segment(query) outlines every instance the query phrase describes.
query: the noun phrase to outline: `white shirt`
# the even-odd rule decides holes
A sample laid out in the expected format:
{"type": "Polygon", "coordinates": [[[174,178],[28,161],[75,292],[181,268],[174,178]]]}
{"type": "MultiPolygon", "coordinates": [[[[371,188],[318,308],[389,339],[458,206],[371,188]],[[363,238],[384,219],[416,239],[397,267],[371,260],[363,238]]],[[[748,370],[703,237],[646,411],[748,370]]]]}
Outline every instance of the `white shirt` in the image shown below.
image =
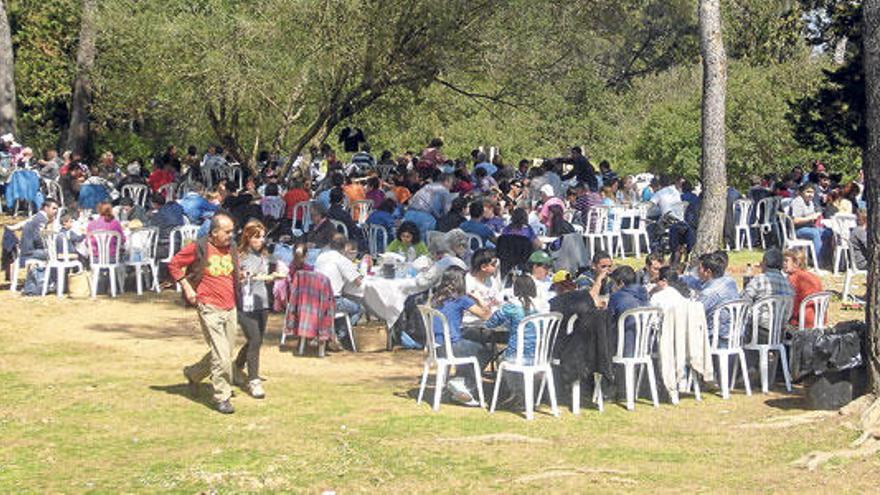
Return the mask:
{"type": "MultiPolygon", "coordinates": [[[[503,296],[503,287],[498,277],[491,277],[487,280],[488,285],[475,278],[471,273],[467,273],[465,277],[466,291],[468,294],[475,293],[489,308],[491,313],[501,307],[503,296]]],[[[482,320],[471,312],[466,312],[463,319],[464,326],[479,324],[482,320]]]]}
{"type": "Polygon", "coordinates": [[[354,263],[336,250],[328,249],[318,255],[314,267],[314,271],[323,274],[329,278],[334,296],[338,296],[342,295],[345,285],[353,282],[361,277],[354,263]]]}
{"type": "Polygon", "coordinates": [[[673,206],[681,202],[681,194],[673,184],[657,191],[651,198],[651,202],[655,204],[659,208],[661,216],[671,212],[675,215],[678,220],[683,220],[683,212],[675,211],[674,210],[673,206]],[[681,218],[678,218],[678,213],[682,214],[681,218]]]}

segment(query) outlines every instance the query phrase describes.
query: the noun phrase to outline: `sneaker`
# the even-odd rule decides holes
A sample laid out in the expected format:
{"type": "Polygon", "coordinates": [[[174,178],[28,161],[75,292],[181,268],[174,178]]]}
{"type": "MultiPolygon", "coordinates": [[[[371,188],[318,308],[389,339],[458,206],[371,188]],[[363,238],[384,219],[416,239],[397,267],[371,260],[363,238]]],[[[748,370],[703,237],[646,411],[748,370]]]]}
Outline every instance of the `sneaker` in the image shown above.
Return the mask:
{"type": "Polygon", "coordinates": [[[329,340],[331,341],[327,341],[326,348],[328,351],[333,352],[340,352],[344,350],[342,346],[338,342],[334,340],[329,340]]]}
{"type": "Polygon", "coordinates": [[[234,408],[228,399],[217,403],[217,409],[219,413],[226,414],[232,414],[235,412],[234,408]]]}
{"type": "Polygon", "coordinates": [[[469,405],[476,402],[470,392],[461,380],[453,379],[447,385],[447,390],[454,401],[465,405],[469,405]]]}
{"type": "Polygon", "coordinates": [[[250,394],[253,398],[260,399],[265,398],[265,393],[262,387],[260,379],[254,379],[249,382],[248,386],[248,390],[250,394]]]}
{"type": "Polygon", "coordinates": [[[183,374],[187,382],[188,387],[191,397],[197,397],[199,394],[199,385],[197,381],[192,380],[187,372],[188,367],[183,367],[183,374]]]}

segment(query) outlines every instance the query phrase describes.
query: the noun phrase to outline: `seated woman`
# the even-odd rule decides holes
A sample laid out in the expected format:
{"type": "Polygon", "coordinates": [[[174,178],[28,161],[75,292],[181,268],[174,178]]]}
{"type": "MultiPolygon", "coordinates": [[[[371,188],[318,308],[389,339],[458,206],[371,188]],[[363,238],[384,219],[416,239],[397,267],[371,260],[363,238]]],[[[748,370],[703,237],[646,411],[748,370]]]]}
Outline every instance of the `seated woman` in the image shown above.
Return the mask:
{"type": "Polygon", "coordinates": [[[573,227],[564,217],[564,213],[562,207],[558,205],[553,205],[549,207],[550,218],[549,223],[548,236],[553,237],[558,237],[575,232],[573,227]]]}
{"type": "MultiPolygon", "coordinates": [[[[537,289],[533,278],[528,275],[519,275],[514,278],[513,285],[513,295],[517,299],[503,303],[485,323],[486,328],[492,328],[503,326],[509,331],[508,346],[504,353],[505,360],[514,362],[518,343],[517,327],[522,319],[536,312],[534,300],[537,295],[537,289]]],[[[528,365],[534,357],[536,341],[535,329],[529,325],[525,330],[523,338],[523,360],[528,365]]]]}
{"type": "MultiPolygon", "coordinates": [[[[465,270],[454,266],[446,269],[434,294],[431,304],[443,314],[447,320],[452,351],[456,357],[476,357],[481,371],[485,367],[491,357],[491,348],[486,344],[464,338],[462,334],[462,321],[466,311],[484,320],[490,316],[490,310],[474,295],[466,295],[465,282],[465,270]]],[[[474,398],[473,393],[478,385],[477,379],[471,366],[457,366],[455,377],[448,382],[447,387],[453,400],[471,406],[480,405],[474,398]]],[[[433,322],[434,340],[438,345],[437,352],[441,357],[445,356],[445,350],[442,324],[438,318],[433,322]]]]}
{"type": "Polygon", "coordinates": [[[428,255],[429,252],[426,246],[420,239],[419,229],[413,222],[405,221],[398,227],[396,239],[387,246],[385,252],[390,252],[400,254],[410,260],[422,256],[428,255]]]}
{"type": "Polygon", "coordinates": [[[509,225],[504,228],[501,235],[516,235],[528,238],[535,249],[540,249],[542,246],[534,231],[528,223],[528,214],[524,208],[515,208],[512,213],[509,225]]]}
{"type": "MultiPolygon", "coordinates": [[[[792,307],[792,313],[789,323],[795,326],[799,325],[799,315],[800,305],[804,298],[812,294],[819,292],[823,290],[821,279],[814,274],[806,270],[806,256],[803,250],[788,250],[784,252],[783,270],[788,276],[789,282],[794,292],[792,307]]],[[[814,323],[814,307],[811,305],[806,308],[805,315],[805,328],[812,328],[814,323]]]]}
{"type": "MultiPolygon", "coordinates": [[[[115,240],[111,239],[109,246],[109,253],[111,261],[117,257],[117,251],[123,249],[125,238],[124,232],[120,223],[114,218],[112,205],[108,202],[101,202],[95,207],[98,215],[95,219],[88,223],[86,230],[87,235],[97,231],[112,231],[119,234],[119,246],[115,240]]],[[[98,258],[98,245],[93,239],[91,243],[92,256],[98,258]]],[[[118,260],[122,261],[121,255],[118,260]]]]}
{"type": "MultiPolygon", "coordinates": [[[[610,277],[615,286],[615,291],[611,294],[608,304],[608,308],[616,324],[621,315],[628,310],[649,305],[649,299],[645,287],[639,284],[634,270],[628,266],[620,266],[611,273],[610,277]]],[[[625,322],[624,331],[624,357],[632,356],[635,349],[635,322],[632,318],[625,322]]]]}

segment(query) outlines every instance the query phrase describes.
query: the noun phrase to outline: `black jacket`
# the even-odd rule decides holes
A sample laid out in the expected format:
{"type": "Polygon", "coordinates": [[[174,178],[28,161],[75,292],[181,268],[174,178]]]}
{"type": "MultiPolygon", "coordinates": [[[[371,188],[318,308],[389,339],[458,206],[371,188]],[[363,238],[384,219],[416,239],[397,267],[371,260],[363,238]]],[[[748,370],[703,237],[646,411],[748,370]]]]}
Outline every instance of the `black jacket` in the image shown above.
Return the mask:
{"type": "Polygon", "coordinates": [[[600,373],[609,381],[614,381],[611,359],[614,353],[613,346],[616,342],[616,330],[608,311],[597,309],[586,289],[560,295],[550,300],[550,310],[562,313],[563,319],[558,335],[554,351],[555,356],[560,360],[560,377],[563,383],[568,384],[579,378],[583,381],[592,380],[593,372],[600,373]],[[578,316],[573,333],[569,335],[566,334],[570,318],[574,315],[578,316]]]}

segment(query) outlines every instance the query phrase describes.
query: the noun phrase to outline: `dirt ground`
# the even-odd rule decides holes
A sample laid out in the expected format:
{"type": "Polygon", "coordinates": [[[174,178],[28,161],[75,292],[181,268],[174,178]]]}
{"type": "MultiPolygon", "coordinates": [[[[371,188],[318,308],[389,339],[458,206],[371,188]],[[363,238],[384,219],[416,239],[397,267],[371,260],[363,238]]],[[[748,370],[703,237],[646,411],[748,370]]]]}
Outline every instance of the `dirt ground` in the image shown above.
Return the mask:
{"type": "MultiPolygon", "coordinates": [[[[23,297],[0,291],[0,374],[7,386],[0,408],[0,492],[162,491],[217,492],[241,491],[446,492],[696,491],[873,492],[880,481],[878,456],[832,463],[812,472],[790,465],[806,452],[844,447],[858,435],[837,415],[806,412],[799,394],[772,393],[747,397],[738,390],[728,402],[708,393],[700,404],[687,396],[679,407],[666,404],[655,410],[643,399],[633,413],[611,403],[602,415],[589,405],[578,418],[564,408],[560,419],[551,417],[545,405],[532,423],[524,421],[519,410],[489,413],[444,403],[438,414],[414,403],[423,354],[413,351],[339,353],[320,360],[311,353],[303,358],[278,348],[280,315],[272,316],[261,362],[268,398],[258,402],[237,391],[235,416],[222,416],[209,409],[210,386],[203,384],[198,398],[189,397],[180,369],[206,352],[194,313],[179,306],[176,293],[86,300],[23,297]]],[[[366,347],[383,348],[384,336],[375,328],[366,347]]]]}

